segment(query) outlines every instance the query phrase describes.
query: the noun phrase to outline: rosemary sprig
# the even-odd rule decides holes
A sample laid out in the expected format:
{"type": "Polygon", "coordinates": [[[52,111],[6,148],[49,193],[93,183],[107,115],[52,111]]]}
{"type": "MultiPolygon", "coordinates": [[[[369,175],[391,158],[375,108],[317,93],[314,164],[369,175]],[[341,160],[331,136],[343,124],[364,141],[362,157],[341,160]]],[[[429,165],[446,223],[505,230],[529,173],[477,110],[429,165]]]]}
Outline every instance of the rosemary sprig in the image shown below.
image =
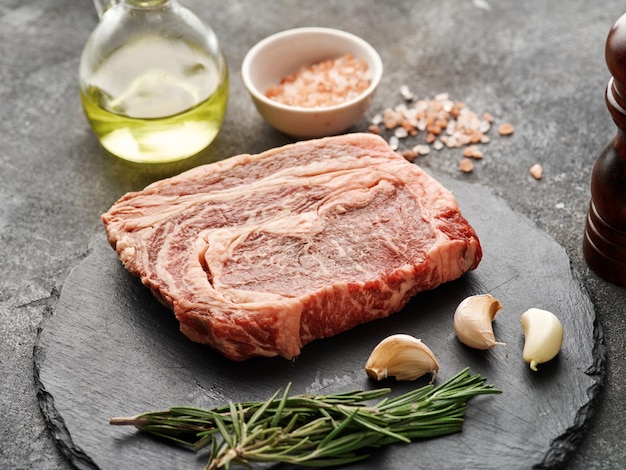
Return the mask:
{"type": "Polygon", "coordinates": [[[281,395],[279,390],[268,401],[256,402],[234,403],[208,410],[188,407],[173,407],[168,410],[144,413],[131,418],[111,418],[110,425],[132,425],[140,430],[195,450],[210,446],[210,459],[205,470],[227,469],[236,464],[249,466],[251,462],[283,462],[302,466],[323,467],[341,465],[368,458],[367,450],[394,443],[441,436],[461,431],[468,400],[477,395],[502,393],[478,374],[473,376],[467,367],[437,387],[430,384],[391,399],[387,396],[392,390],[385,388],[368,391],[358,390],[334,395],[289,395],[291,383],[281,395]],[[379,400],[374,406],[366,403],[379,400]]]}

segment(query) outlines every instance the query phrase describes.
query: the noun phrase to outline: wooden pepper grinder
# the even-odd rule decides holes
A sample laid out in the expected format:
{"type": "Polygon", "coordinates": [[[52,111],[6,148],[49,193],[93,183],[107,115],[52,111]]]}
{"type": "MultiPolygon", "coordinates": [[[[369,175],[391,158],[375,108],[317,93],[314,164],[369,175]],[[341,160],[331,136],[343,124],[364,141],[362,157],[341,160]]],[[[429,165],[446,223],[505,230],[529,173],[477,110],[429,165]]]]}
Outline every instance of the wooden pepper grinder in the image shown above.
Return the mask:
{"type": "Polygon", "coordinates": [[[600,153],[594,165],[591,176],[591,200],[587,216],[583,244],[583,253],[589,267],[602,278],[617,285],[626,286],[626,13],[616,21],[608,35],[605,51],[605,59],[612,76],[607,85],[605,100],[609,111],[617,127],[617,135],[600,153]]]}

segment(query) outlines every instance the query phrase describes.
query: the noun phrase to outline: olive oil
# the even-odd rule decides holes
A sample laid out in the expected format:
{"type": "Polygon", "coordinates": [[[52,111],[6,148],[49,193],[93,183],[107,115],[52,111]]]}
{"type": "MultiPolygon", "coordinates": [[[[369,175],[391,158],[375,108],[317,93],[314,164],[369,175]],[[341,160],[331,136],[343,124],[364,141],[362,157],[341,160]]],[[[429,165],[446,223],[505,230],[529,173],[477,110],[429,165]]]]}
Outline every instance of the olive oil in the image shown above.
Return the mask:
{"type": "Polygon", "coordinates": [[[96,64],[90,74],[80,74],[89,77],[81,81],[80,95],[83,108],[95,134],[104,148],[120,158],[141,163],[159,163],[175,161],[194,155],[208,146],[218,133],[224,118],[228,99],[228,78],[227,67],[222,56],[210,56],[199,48],[185,42],[175,41],[156,35],[148,35],[126,43],[96,64]]]}

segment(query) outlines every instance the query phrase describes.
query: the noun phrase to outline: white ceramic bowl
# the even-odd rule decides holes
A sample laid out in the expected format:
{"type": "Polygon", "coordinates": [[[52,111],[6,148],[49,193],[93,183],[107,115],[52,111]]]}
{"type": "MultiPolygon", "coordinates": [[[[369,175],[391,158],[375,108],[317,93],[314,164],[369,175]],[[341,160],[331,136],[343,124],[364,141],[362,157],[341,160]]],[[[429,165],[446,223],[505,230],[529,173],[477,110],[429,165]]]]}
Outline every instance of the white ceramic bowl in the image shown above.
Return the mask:
{"type": "Polygon", "coordinates": [[[381,58],[374,48],[361,38],[346,32],[330,28],[314,27],[306,27],[283,31],[268,37],[256,44],[247,54],[242,64],[242,78],[259,113],[273,127],[296,138],[313,138],[339,134],[351,127],[361,119],[371,103],[373,95],[382,77],[383,69],[381,58]],[[371,80],[369,87],[357,97],[338,105],[312,108],[290,106],[280,103],[265,96],[265,92],[272,86],[279,84],[282,78],[296,72],[300,67],[339,57],[345,54],[350,54],[356,58],[367,62],[371,80]]]}

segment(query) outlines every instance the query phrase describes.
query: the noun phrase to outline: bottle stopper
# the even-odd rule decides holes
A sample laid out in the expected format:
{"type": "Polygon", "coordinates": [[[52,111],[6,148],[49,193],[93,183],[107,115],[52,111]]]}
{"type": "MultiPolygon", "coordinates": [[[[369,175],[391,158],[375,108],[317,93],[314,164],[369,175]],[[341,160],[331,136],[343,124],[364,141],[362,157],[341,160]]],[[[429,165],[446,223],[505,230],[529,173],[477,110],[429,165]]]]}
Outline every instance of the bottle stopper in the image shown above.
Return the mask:
{"type": "Polygon", "coordinates": [[[591,174],[591,199],[587,215],[583,243],[583,253],[588,266],[602,278],[617,285],[626,286],[626,13],[616,21],[610,31],[606,42],[605,57],[608,68],[612,76],[606,88],[605,101],[617,129],[614,139],[603,148],[597,158],[591,174]]]}

